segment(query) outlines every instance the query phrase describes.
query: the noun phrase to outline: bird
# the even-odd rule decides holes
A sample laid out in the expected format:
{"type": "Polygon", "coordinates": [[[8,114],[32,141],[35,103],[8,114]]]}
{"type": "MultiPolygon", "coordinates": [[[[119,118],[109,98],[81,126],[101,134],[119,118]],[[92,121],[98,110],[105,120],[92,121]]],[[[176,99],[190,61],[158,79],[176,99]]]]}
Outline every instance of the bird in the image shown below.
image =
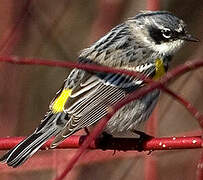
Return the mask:
{"type": "MultiPolygon", "coordinates": [[[[125,98],[128,94],[148,85],[147,83],[138,77],[133,77],[122,74],[91,71],[87,71],[75,68],[69,73],[62,86],[50,104],[48,110],[40,124],[33,133],[0,158],[0,162],[12,167],[17,167],[23,164],[29,158],[49,139],[54,136],[55,138],[50,147],[54,148],[64,140],[76,132],[82,129],[89,129],[97,124],[108,112],[108,107],[125,98]]],[[[93,64],[134,71],[139,72],[152,79],[157,80],[163,76],[167,71],[173,56],[182,46],[185,41],[197,42],[199,40],[186,31],[186,25],[183,20],[166,11],[142,11],[133,17],[116,26],[97,41],[87,48],[81,51],[78,57],[78,63],[93,64]]],[[[156,89],[151,92],[119,109],[108,122],[103,132],[113,136],[125,136],[131,134],[143,124],[144,124],[151,114],[157,102],[160,95],[160,90],[156,89]]]]}

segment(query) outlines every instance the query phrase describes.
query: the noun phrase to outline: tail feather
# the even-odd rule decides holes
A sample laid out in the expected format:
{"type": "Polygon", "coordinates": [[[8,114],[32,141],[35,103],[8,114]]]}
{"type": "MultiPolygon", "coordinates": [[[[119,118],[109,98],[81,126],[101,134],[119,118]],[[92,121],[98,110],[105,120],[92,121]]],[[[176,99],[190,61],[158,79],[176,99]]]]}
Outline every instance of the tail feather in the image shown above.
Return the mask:
{"type": "Polygon", "coordinates": [[[9,166],[16,167],[22,164],[38,150],[49,138],[56,134],[56,129],[53,129],[53,130],[38,134],[34,133],[19,144],[14,148],[12,149],[0,159],[0,161],[8,164],[9,166]]]}
{"type": "Polygon", "coordinates": [[[50,113],[42,122],[39,127],[36,131],[12,149],[6,153],[3,157],[0,158],[0,162],[5,163],[6,163],[10,166],[15,167],[19,166],[22,164],[38,150],[47,140],[53,136],[57,135],[61,130],[65,122],[59,125],[57,125],[57,121],[60,121],[60,115],[52,114],[50,113]]]}

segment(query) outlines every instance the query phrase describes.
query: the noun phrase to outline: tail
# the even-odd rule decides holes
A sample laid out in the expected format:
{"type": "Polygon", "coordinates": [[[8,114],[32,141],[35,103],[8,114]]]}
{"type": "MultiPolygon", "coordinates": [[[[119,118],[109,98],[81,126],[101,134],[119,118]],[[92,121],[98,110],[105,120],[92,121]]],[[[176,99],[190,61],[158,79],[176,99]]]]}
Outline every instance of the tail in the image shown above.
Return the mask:
{"type": "Polygon", "coordinates": [[[38,150],[47,140],[53,136],[54,136],[60,132],[64,124],[66,123],[62,122],[58,123],[58,121],[62,118],[60,118],[62,113],[56,114],[48,113],[44,120],[41,122],[40,126],[36,129],[34,133],[21,142],[16,146],[5,154],[4,156],[0,158],[0,161],[3,163],[7,163],[8,166],[16,167],[21,165],[38,150]],[[60,124],[60,126],[58,125],[56,124],[60,124]]]}

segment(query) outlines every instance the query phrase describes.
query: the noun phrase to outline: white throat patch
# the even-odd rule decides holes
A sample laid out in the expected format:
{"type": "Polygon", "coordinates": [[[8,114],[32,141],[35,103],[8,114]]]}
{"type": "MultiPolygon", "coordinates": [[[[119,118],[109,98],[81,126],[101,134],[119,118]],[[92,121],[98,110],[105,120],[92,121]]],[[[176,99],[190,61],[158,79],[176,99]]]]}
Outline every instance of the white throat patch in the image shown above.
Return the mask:
{"type": "Polygon", "coordinates": [[[149,47],[159,54],[169,55],[173,55],[174,53],[180,49],[184,42],[184,40],[177,39],[179,40],[169,42],[165,42],[160,44],[151,43],[151,45],[149,47]]]}

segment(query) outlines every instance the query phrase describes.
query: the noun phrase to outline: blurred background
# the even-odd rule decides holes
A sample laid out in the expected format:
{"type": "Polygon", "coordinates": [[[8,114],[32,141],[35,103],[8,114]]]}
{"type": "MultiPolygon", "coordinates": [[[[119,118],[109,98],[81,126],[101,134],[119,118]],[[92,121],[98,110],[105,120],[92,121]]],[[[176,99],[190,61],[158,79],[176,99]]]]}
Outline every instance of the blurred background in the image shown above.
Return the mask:
{"type": "MultiPolygon", "coordinates": [[[[53,59],[71,61],[76,61],[80,50],[88,46],[115,26],[129,17],[135,16],[141,10],[151,9],[155,10],[158,9],[170,11],[185,21],[188,26],[189,31],[202,41],[199,43],[186,43],[184,47],[179,51],[173,60],[171,68],[183,63],[187,60],[203,59],[203,30],[202,26],[203,20],[203,0],[187,0],[183,1],[171,0],[162,0],[157,4],[150,4],[154,2],[156,3],[160,1],[132,0],[44,0],[36,0],[0,0],[0,56],[14,55],[22,57],[53,59]]],[[[17,65],[4,63],[0,63],[0,137],[13,136],[26,136],[33,132],[40,122],[48,108],[49,103],[52,99],[70,70],[65,68],[17,65]]],[[[132,152],[117,152],[114,156],[112,151],[90,151],[84,155],[71,172],[65,179],[76,180],[107,180],[130,180],[134,179],[145,180],[153,179],[162,180],[189,180],[196,179],[197,171],[197,164],[201,155],[201,151],[197,149],[193,150],[185,150],[154,152],[148,156],[146,151],[142,153],[132,152]]],[[[62,172],[75,150],[70,149],[68,150],[50,150],[38,152],[20,168],[13,169],[0,164],[1,180],[23,180],[27,179],[32,180],[36,179],[41,180],[51,180],[62,172]]],[[[196,120],[179,104],[163,92],[153,117],[156,119],[155,130],[148,127],[148,132],[158,137],[169,136],[195,135],[200,134],[200,127],[196,120]]],[[[203,68],[187,73],[171,82],[168,85],[171,89],[180,94],[192,103],[199,111],[203,113],[203,68]]]]}

